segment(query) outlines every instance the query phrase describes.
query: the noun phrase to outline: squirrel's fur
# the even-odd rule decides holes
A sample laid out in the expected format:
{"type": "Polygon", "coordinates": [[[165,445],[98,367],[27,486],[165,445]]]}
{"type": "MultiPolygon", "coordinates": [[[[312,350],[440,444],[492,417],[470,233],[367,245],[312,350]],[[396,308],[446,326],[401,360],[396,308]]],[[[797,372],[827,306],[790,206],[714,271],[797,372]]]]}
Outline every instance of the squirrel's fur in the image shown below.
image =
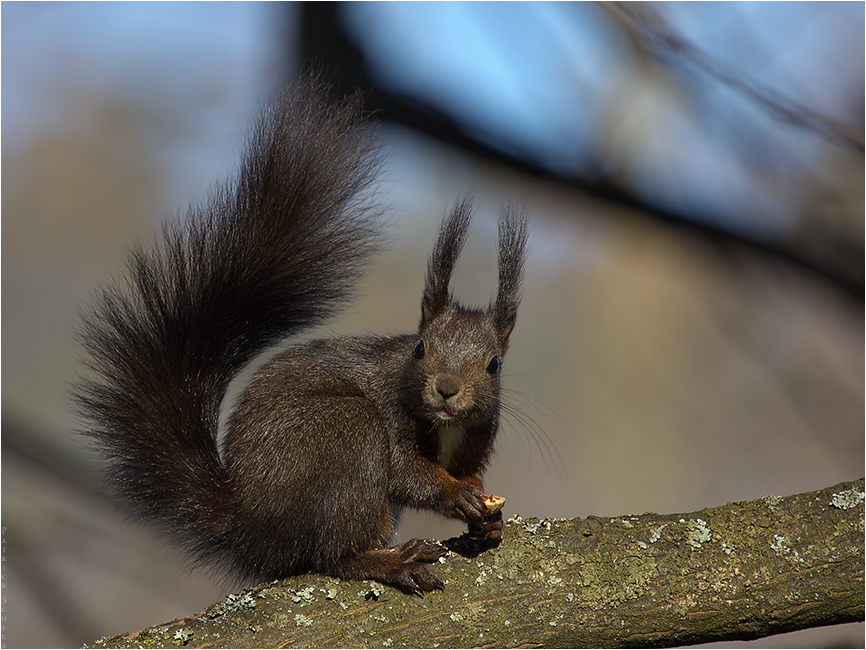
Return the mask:
{"type": "Polygon", "coordinates": [[[466,309],[451,298],[448,283],[469,227],[471,205],[463,200],[444,221],[428,266],[418,332],[397,336],[329,338],[292,346],[263,365],[243,392],[230,416],[221,454],[217,442],[220,409],[229,381],[262,349],[327,319],[347,303],[364,266],[381,241],[377,215],[364,199],[377,171],[377,148],[353,107],[329,105],[313,84],[301,84],[269,107],[257,123],[237,180],[213,191],[207,202],[190,209],[186,219],[166,226],[159,246],[132,251],[126,280],[101,291],[80,332],[92,378],[78,382],[74,390],[75,403],[90,425],[87,431],[108,460],[110,481],[134,512],[179,540],[196,560],[245,578],[272,579],[310,571],[348,579],[370,578],[416,593],[442,587],[426,565],[443,555],[440,546],[416,539],[388,549],[396,518],[403,507],[427,509],[468,522],[471,536],[495,543],[501,536],[501,516],[488,517],[481,498],[482,478],[499,424],[501,364],[516,317],[526,238],[525,218],[509,207],[500,218],[500,280],[497,296],[487,310],[466,309]]]}

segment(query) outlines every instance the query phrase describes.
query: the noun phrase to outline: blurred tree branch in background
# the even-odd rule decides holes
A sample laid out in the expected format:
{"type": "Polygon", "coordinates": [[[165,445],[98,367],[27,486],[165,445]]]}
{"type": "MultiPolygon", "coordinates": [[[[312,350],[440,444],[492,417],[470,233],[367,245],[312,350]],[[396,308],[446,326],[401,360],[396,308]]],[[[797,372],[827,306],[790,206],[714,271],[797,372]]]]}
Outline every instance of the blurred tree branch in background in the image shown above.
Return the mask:
{"type": "MultiPolygon", "coordinates": [[[[618,171],[616,158],[599,159],[591,176],[564,175],[479,140],[446,110],[414,97],[382,90],[365,62],[363,48],[347,36],[340,3],[302,3],[301,52],[305,69],[323,70],[341,92],[363,91],[368,107],[384,120],[400,124],[459,149],[474,157],[576,190],[596,198],[702,236],[735,254],[743,249],[805,268],[840,288],[860,303],[864,296],[864,253],[862,205],[863,129],[851,127],[781,97],[713,59],[683,37],[672,32],[654,8],[643,5],[604,3],[600,5],[614,20],[640,57],[650,58],[664,64],[662,71],[670,79],[676,79],[672,65],[689,62],[711,80],[735,90],[777,120],[806,131],[842,147],[857,169],[849,174],[841,171],[834,178],[855,203],[853,219],[847,215],[851,207],[840,208],[839,188],[815,178],[815,197],[790,234],[773,238],[755,236],[718,225],[718,221],[692,207],[690,214],[675,210],[640,196],[618,171]]],[[[757,168],[755,178],[768,177],[769,191],[783,192],[787,184],[803,185],[797,178],[779,180],[777,172],[757,168]]],[[[747,133],[737,131],[741,143],[731,142],[728,147],[755,148],[747,133]]],[[[790,157],[791,150],[778,154],[790,157]]]]}
{"type": "Polygon", "coordinates": [[[721,83],[735,89],[765,109],[778,120],[809,130],[830,141],[864,153],[864,129],[848,126],[761,87],[750,79],[730,70],[684,38],[673,32],[659,13],[645,3],[602,2],[599,3],[646,53],[660,59],[679,55],[721,83]]]}
{"type": "MultiPolygon", "coordinates": [[[[102,639],[90,647],[187,646],[194,647],[667,647],[727,640],[748,640],[801,629],[864,620],[863,479],[804,494],[735,503],[687,514],[544,520],[513,518],[506,525],[501,546],[489,552],[451,558],[435,570],[444,578],[445,589],[418,599],[368,581],[345,582],[307,574],[243,591],[195,616],[129,634],[102,639]]],[[[454,549],[463,538],[443,543],[454,549]]]]}

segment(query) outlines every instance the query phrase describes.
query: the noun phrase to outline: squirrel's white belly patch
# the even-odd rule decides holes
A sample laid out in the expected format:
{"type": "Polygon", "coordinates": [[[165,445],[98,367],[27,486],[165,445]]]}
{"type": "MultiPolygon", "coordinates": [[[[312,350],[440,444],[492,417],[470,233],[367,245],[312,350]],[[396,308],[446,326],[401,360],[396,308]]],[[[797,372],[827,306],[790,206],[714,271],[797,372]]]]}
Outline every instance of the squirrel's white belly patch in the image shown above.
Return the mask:
{"type": "Polygon", "coordinates": [[[466,432],[464,427],[458,424],[448,425],[440,424],[437,429],[439,440],[439,461],[442,466],[447,468],[456,451],[462,442],[466,432]]]}

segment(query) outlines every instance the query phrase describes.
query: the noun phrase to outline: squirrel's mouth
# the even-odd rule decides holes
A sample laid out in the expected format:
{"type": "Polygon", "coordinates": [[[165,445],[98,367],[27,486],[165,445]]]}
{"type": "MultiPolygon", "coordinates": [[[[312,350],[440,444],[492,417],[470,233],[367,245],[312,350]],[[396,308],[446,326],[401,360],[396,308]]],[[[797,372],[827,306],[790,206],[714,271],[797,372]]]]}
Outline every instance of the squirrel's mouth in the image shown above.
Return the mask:
{"type": "Polygon", "coordinates": [[[437,410],[437,415],[440,419],[445,420],[449,420],[458,417],[459,413],[451,408],[444,407],[437,410]]]}

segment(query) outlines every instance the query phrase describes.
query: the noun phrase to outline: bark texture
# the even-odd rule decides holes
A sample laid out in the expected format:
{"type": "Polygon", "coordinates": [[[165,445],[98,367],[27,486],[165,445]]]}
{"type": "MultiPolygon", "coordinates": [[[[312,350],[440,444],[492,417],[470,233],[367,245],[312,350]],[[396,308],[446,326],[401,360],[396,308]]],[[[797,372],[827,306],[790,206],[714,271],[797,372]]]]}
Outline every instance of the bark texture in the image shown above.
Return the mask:
{"type": "Polygon", "coordinates": [[[864,484],[863,479],[804,494],[733,503],[688,514],[630,516],[561,520],[509,519],[501,547],[468,558],[453,554],[438,569],[446,589],[417,599],[371,582],[348,583],[316,576],[299,576],[232,595],[201,614],[134,633],[99,640],[93,647],[519,647],[664,647],[736,639],[751,639],[800,629],[864,620],[864,484]]]}

